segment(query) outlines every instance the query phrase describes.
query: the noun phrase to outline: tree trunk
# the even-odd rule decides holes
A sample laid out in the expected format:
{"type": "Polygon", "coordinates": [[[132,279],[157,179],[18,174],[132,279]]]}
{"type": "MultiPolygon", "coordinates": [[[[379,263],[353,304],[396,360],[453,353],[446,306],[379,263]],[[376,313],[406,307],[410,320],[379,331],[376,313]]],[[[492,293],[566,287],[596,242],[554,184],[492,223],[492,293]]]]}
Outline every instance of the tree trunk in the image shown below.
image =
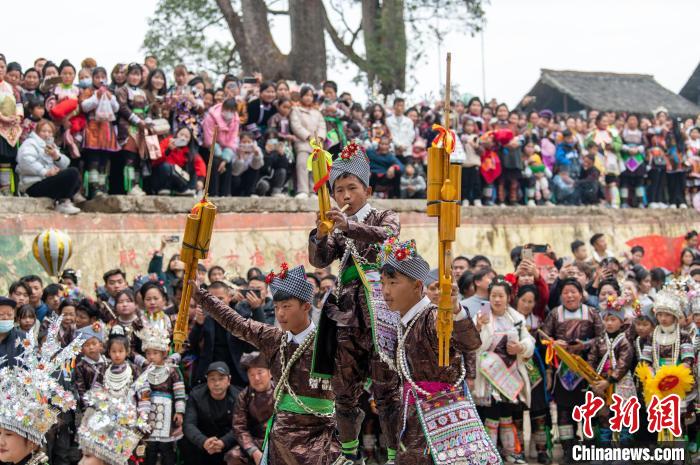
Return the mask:
{"type": "Polygon", "coordinates": [[[271,33],[267,16],[267,7],[264,0],[241,0],[241,15],[235,12],[231,4],[231,0],[216,0],[219,7],[226,21],[239,53],[244,74],[250,75],[255,72],[260,72],[265,79],[275,79],[289,78],[291,71],[287,55],[282,54],[274,41],[271,33]]]}
{"type": "Polygon", "coordinates": [[[381,13],[382,47],[386,52],[385,61],[385,66],[380,68],[381,71],[380,78],[382,85],[382,93],[386,95],[396,90],[405,91],[406,57],[407,52],[406,35],[404,17],[404,0],[384,0],[381,13]]]}
{"type": "Polygon", "coordinates": [[[362,0],[362,22],[367,64],[365,71],[368,77],[369,84],[372,85],[375,78],[379,79],[381,86],[381,92],[386,95],[398,90],[405,91],[406,56],[407,52],[404,16],[404,0],[384,0],[380,6],[377,0],[362,0]]]}
{"type": "Polygon", "coordinates": [[[322,0],[289,0],[289,11],[291,34],[291,50],[289,56],[289,63],[292,77],[300,82],[319,84],[326,79],[326,53],[324,29],[323,25],[324,17],[323,13],[322,0]]]}

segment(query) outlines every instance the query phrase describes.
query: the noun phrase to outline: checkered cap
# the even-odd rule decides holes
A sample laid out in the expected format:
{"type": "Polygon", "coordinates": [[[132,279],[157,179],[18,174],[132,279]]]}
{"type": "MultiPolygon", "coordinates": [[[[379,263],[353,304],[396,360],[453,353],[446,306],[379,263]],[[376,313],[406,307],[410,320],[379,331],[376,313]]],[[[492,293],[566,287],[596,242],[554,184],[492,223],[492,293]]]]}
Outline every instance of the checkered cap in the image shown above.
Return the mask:
{"type": "Polygon", "coordinates": [[[417,252],[415,240],[412,239],[404,242],[395,242],[390,240],[385,242],[384,249],[384,265],[390,265],[399,272],[416,280],[426,283],[429,280],[430,266],[417,252]]]}
{"type": "Polygon", "coordinates": [[[424,282],[425,285],[428,286],[438,281],[439,279],[439,271],[436,267],[436,269],[432,269],[428,274],[427,278],[424,282]]]}
{"type": "Polygon", "coordinates": [[[312,303],[314,291],[312,284],[307,281],[305,270],[302,264],[285,272],[275,275],[268,282],[270,290],[274,296],[277,292],[281,291],[298,298],[305,302],[312,303]]]}
{"type": "Polygon", "coordinates": [[[624,322],[625,320],[625,310],[621,309],[616,310],[612,308],[608,308],[599,313],[602,320],[603,319],[609,315],[617,317],[619,319],[624,322]]]}
{"type": "Polygon", "coordinates": [[[369,160],[360,145],[354,142],[350,142],[343,150],[338,158],[333,163],[329,175],[330,184],[332,188],[336,180],[341,176],[347,173],[357,176],[366,186],[369,186],[370,180],[370,169],[369,160]]]}

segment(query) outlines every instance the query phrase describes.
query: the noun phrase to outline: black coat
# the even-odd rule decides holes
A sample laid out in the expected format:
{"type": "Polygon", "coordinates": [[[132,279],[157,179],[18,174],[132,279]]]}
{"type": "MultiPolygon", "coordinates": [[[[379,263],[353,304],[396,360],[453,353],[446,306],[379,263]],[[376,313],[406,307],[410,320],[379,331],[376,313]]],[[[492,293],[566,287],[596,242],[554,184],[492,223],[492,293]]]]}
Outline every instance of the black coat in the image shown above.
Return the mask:
{"type": "Polygon", "coordinates": [[[15,366],[16,362],[15,358],[21,354],[24,349],[20,342],[26,338],[26,333],[18,328],[14,327],[0,343],[0,360],[4,355],[5,361],[0,363],[0,368],[7,366],[15,366]]]}
{"type": "Polygon", "coordinates": [[[234,386],[230,386],[225,399],[226,408],[222,410],[217,409],[215,402],[211,397],[208,386],[204,384],[196,387],[191,391],[186,406],[183,428],[185,437],[194,445],[202,449],[205,441],[210,437],[217,437],[225,444],[224,452],[232,448],[236,443],[232,427],[232,422],[234,411],[237,405],[237,400],[240,390],[234,386]]]}
{"type": "MultiPolygon", "coordinates": [[[[216,333],[216,326],[219,325],[214,319],[207,315],[202,325],[195,323],[192,328],[189,335],[189,342],[191,350],[200,353],[194,378],[196,384],[204,383],[206,379],[206,371],[210,363],[220,360],[214,360],[215,341],[216,333]],[[200,342],[204,342],[203,343],[200,349],[200,342]]],[[[248,385],[247,371],[240,366],[240,359],[243,353],[251,352],[256,349],[249,344],[237,338],[228,332],[226,332],[226,336],[230,355],[233,362],[233,366],[229,367],[232,372],[232,383],[241,389],[248,385]]],[[[258,312],[254,315],[251,313],[249,307],[236,308],[236,310],[244,318],[252,318],[258,321],[264,322],[264,313],[258,312]]]]}

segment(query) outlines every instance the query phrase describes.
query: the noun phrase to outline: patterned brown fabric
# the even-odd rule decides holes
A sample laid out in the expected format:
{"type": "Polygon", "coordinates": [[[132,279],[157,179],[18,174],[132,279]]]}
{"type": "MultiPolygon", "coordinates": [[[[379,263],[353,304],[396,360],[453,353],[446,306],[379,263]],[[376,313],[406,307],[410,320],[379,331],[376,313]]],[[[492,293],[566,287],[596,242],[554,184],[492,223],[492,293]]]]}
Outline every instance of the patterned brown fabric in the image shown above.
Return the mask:
{"type": "MultiPolygon", "coordinates": [[[[322,418],[311,415],[303,415],[282,411],[277,414],[270,436],[269,460],[271,464],[330,465],[339,456],[339,445],[335,436],[336,423],[334,418],[322,418]]],[[[195,294],[196,301],[220,324],[235,336],[255,346],[267,360],[274,380],[279,380],[282,373],[280,357],[280,344],[286,333],[279,328],[252,320],[244,318],[228,306],[204,290],[200,289],[195,294]]],[[[330,390],[323,390],[320,382],[317,388],[310,387],[310,373],[312,362],[312,350],[308,348],[293,367],[289,376],[289,384],[297,395],[330,400],[334,400],[334,393],[330,390]]],[[[285,356],[289,361],[298,345],[292,341],[287,344],[285,356]]]]}

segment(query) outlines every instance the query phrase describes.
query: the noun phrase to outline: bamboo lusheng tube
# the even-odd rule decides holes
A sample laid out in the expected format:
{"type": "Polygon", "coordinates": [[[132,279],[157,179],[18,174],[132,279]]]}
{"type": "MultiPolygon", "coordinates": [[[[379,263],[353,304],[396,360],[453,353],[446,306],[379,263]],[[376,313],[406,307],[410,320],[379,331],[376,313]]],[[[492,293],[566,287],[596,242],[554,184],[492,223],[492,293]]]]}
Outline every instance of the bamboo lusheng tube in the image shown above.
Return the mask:
{"type": "Polygon", "coordinates": [[[428,179],[427,196],[428,205],[427,206],[427,214],[431,217],[436,217],[440,215],[440,210],[439,203],[441,200],[441,191],[444,181],[443,166],[441,161],[444,150],[437,147],[430,147],[428,150],[428,166],[427,175],[428,179]]]}
{"type": "Polygon", "coordinates": [[[206,203],[201,208],[201,216],[197,236],[197,246],[195,250],[195,257],[198,259],[203,259],[207,258],[212,235],[214,222],[217,210],[216,206],[210,203],[206,203]]]}
{"type": "MultiPolygon", "coordinates": [[[[321,237],[326,235],[332,230],[334,226],[334,222],[329,220],[325,220],[325,222],[322,220],[318,227],[321,237]]],[[[350,206],[350,204],[345,204],[340,210],[341,213],[344,213],[350,206]]],[[[321,216],[324,217],[326,213],[330,210],[330,208],[324,212],[321,216]]]]}

